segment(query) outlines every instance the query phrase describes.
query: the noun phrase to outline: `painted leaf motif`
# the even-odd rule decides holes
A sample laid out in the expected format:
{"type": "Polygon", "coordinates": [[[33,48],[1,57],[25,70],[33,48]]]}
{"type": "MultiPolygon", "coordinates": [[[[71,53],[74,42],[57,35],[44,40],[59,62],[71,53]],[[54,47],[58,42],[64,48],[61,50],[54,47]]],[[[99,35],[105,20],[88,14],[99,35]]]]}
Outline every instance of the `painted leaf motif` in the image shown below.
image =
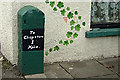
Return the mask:
{"type": "Polygon", "coordinates": [[[74,41],[72,40],[70,40],[71,45],[74,41]]]}
{"type": "Polygon", "coordinates": [[[57,11],[57,8],[55,7],[52,9],[55,11],[57,11]]]}
{"type": "Polygon", "coordinates": [[[63,42],[62,39],[59,43],[60,44],[64,43],[63,42]]]}
{"type": "Polygon", "coordinates": [[[85,26],[86,24],[87,23],[83,22],[82,25],[85,26]]]}
{"type": "MultiPolygon", "coordinates": [[[[49,3],[49,4],[52,8],[53,6],[53,10],[56,11],[59,9],[62,9],[60,10],[61,14],[61,15],[65,16],[63,18],[67,24],[68,19],[72,20],[71,21],[70,20],[71,30],[76,30],[75,31],[75,33],[73,33],[74,31],[72,32],[68,31],[66,35],[68,39],[69,38],[73,38],[74,39],[78,37],[78,35],[77,31],[80,31],[80,27],[81,29],[80,24],[77,24],[76,23],[78,23],[78,19],[77,22],[76,21],[77,20],[73,20],[71,19],[76,15],[78,15],[78,11],[72,12],[70,11],[70,7],[66,7],[66,8],[65,10],[64,3],[60,1],[59,1],[57,5],[55,5],[55,1],[51,1],[49,2],[49,0],[44,1],[47,3],[49,3]],[[68,11],[68,15],[66,12],[68,11]],[[77,25],[75,27],[75,23],[77,25]],[[67,14],[67,16],[65,15],[67,14]]],[[[62,44],[67,46],[68,44],[72,44],[74,41],[70,39],[71,40],[67,40],[63,41],[61,40],[60,39],[59,44],[62,44]]],[[[50,55],[49,54],[50,51],[51,53],[54,49],[54,51],[58,51],[60,48],[57,44],[54,48],[50,48],[48,52],[45,53],[46,56],[50,55]]],[[[82,22],[82,25],[84,26],[87,24],[84,22],[82,22]]],[[[81,21],[81,16],[78,16],[79,21],[80,19],[81,21]]]]}
{"type": "Polygon", "coordinates": [[[71,12],[69,12],[67,16],[69,19],[73,18],[73,13],[71,12]]]}
{"type": "Polygon", "coordinates": [[[72,19],[70,22],[70,25],[74,25],[75,23],[74,19],[73,21],[72,19]]]}
{"type": "Polygon", "coordinates": [[[54,48],[54,51],[58,51],[59,49],[58,45],[57,47],[56,45],[54,48]]]}
{"type": "Polygon", "coordinates": [[[81,20],[81,16],[79,16],[78,19],[81,20]]]}
{"type": "Polygon", "coordinates": [[[55,3],[54,1],[51,1],[50,4],[51,7],[54,7],[55,3]]]}
{"type": "Polygon", "coordinates": [[[79,12],[75,11],[75,15],[78,15],[78,13],[79,12]]]}
{"type": "Polygon", "coordinates": [[[71,37],[73,33],[68,31],[66,35],[68,39],[69,38],[71,37]]]}
{"type": "Polygon", "coordinates": [[[80,31],[80,27],[81,29],[80,24],[77,24],[75,27],[76,32],[77,31],[80,31]]]}
{"type": "Polygon", "coordinates": [[[61,13],[61,15],[65,16],[66,11],[64,10],[66,9],[64,9],[60,11],[61,13]]]}
{"type": "Polygon", "coordinates": [[[58,2],[57,7],[61,8],[64,7],[63,2],[59,1],[61,2],[58,2]]]}
{"type": "Polygon", "coordinates": [[[63,45],[66,45],[66,47],[69,43],[67,39],[66,41],[64,41],[63,45]]]}
{"type": "Polygon", "coordinates": [[[71,26],[71,30],[75,29],[74,28],[74,26],[71,26]]]}
{"type": "Polygon", "coordinates": [[[48,4],[49,2],[49,0],[47,0],[44,2],[48,4]]]}
{"type": "Polygon", "coordinates": [[[50,53],[46,52],[45,55],[48,56],[49,54],[50,53]]]}
{"type": "Polygon", "coordinates": [[[73,36],[74,39],[78,37],[78,34],[76,33],[74,33],[73,36]]]}
{"type": "Polygon", "coordinates": [[[68,12],[70,9],[70,7],[65,8],[67,9],[68,12]]]}
{"type": "Polygon", "coordinates": [[[52,52],[52,48],[50,48],[49,51],[52,52]]]}

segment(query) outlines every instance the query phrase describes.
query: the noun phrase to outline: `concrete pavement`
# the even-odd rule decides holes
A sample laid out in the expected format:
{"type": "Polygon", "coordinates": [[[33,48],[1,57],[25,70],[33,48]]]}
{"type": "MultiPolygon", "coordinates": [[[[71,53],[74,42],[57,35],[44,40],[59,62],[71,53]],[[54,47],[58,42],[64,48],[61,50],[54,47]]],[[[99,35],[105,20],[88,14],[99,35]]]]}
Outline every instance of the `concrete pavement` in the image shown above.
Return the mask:
{"type": "Polygon", "coordinates": [[[35,78],[33,79],[38,78],[45,78],[43,79],[52,78],[66,78],[72,80],[78,78],[90,78],[94,79],[94,78],[98,79],[97,78],[101,80],[102,78],[106,78],[105,80],[109,80],[107,78],[112,78],[116,80],[118,80],[119,77],[120,79],[120,73],[119,66],[120,66],[119,62],[120,58],[118,57],[114,57],[116,58],[99,59],[95,60],[97,59],[82,61],[66,62],[55,63],[51,64],[45,64],[44,69],[44,74],[39,74],[23,76],[19,71],[19,70],[15,65],[11,65],[8,60],[3,60],[0,64],[2,63],[2,68],[0,68],[0,72],[1,70],[2,71],[2,75],[1,77],[1,72],[0,73],[0,77],[5,78],[21,78],[25,80],[28,79],[35,78]]]}
{"type": "MultiPolygon", "coordinates": [[[[65,62],[50,64],[45,64],[45,68],[44,72],[45,70],[44,74],[41,74],[45,76],[44,78],[68,78],[74,80],[72,79],[79,78],[92,78],[91,80],[95,78],[95,79],[99,79],[100,77],[100,80],[103,80],[101,79],[105,78],[105,80],[108,80],[108,78],[113,78],[114,80],[118,80],[119,76],[120,77],[119,73],[120,75],[120,72],[118,68],[119,65],[118,65],[120,61],[119,62],[120,58],[116,57],[116,58],[98,59],[99,60],[93,59],[95,60],[79,61],[69,62],[65,62]]],[[[29,74],[29,77],[28,76],[24,76],[29,79],[30,78],[33,78],[31,77],[35,78],[35,76],[34,75],[30,76],[29,74]]],[[[41,78],[42,77],[38,74],[37,78],[41,78]]]]}

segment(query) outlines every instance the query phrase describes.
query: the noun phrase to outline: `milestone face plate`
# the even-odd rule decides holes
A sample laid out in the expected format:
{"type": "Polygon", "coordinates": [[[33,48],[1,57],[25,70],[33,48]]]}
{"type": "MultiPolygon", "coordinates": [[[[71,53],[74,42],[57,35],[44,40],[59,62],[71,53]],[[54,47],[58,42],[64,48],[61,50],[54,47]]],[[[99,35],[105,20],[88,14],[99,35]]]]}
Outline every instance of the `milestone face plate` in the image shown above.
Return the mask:
{"type": "Polygon", "coordinates": [[[44,29],[33,29],[31,30],[22,30],[22,45],[23,51],[35,51],[44,50],[44,29]]]}

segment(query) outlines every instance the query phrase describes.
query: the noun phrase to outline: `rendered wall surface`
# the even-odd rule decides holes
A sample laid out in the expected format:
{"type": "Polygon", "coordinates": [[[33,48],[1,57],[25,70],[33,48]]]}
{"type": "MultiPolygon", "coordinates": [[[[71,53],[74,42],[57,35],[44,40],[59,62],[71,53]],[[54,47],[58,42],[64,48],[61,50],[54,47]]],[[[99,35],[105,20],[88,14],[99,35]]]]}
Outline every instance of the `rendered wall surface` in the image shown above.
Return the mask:
{"type": "MultiPolygon", "coordinates": [[[[0,26],[2,30],[0,32],[1,36],[1,43],[2,47],[1,48],[2,52],[8,60],[9,60],[14,64],[16,64],[18,59],[18,50],[17,48],[18,44],[17,40],[18,42],[17,20],[17,12],[23,7],[27,5],[31,5],[36,7],[43,11],[45,15],[45,50],[46,52],[49,48],[53,47],[58,44],[60,40],[64,40],[66,38],[66,34],[70,29],[69,23],[65,23],[64,19],[63,21],[63,16],[61,16],[60,12],[54,12],[52,8],[48,5],[43,2],[9,2],[7,3],[1,3],[2,11],[2,23],[0,23],[1,26],[0,26]]],[[[81,19],[85,21],[87,25],[84,27],[82,27],[80,32],[78,38],[75,39],[73,43],[67,46],[62,46],[58,52],[54,52],[45,57],[45,63],[49,63],[63,61],[85,60],[88,59],[96,58],[107,57],[118,56],[118,37],[108,37],[90,38],[85,38],[85,32],[90,30],[90,6],[91,8],[90,2],[64,2],[65,6],[69,6],[71,9],[72,10],[77,10],[82,17],[83,18],[81,19]]]]}
{"type": "Polygon", "coordinates": [[[1,2],[1,12],[0,10],[1,14],[1,21],[0,26],[1,24],[0,28],[1,27],[0,35],[2,36],[0,36],[1,40],[0,38],[1,42],[1,51],[4,55],[5,56],[12,62],[13,62],[13,43],[12,36],[13,38],[12,32],[12,28],[13,26],[12,21],[13,23],[12,18],[12,8],[11,3],[8,2],[8,3],[1,2]]]}

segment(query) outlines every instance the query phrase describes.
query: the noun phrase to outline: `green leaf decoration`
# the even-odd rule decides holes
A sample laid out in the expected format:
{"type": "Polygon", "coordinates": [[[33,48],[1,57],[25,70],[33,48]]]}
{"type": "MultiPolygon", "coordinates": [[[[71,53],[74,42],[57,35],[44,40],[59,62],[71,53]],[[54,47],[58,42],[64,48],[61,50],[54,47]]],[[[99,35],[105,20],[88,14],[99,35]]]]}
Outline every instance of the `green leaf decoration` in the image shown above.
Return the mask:
{"type": "Polygon", "coordinates": [[[57,11],[57,8],[55,7],[52,9],[55,11],[57,11]]]}
{"type": "Polygon", "coordinates": [[[73,21],[72,19],[70,22],[70,25],[74,25],[75,23],[74,19],[73,21]]]}
{"type": "Polygon", "coordinates": [[[81,16],[79,16],[78,19],[81,20],[81,16]]]}
{"type": "Polygon", "coordinates": [[[73,37],[74,39],[77,38],[78,34],[76,33],[72,35],[74,36],[73,37]]]}
{"type": "Polygon", "coordinates": [[[73,33],[68,31],[66,35],[68,39],[69,38],[71,37],[73,33]]]}
{"type": "Polygon", "coordinates": [[[51,1],[50,4],[51,7],[54,7],[55,3],[54,1],[51,1]]]}
{"type": "Polygon", "coordinates": [[[60,44],[64,43],[63,42],[62,39],[59,43],[60,44]]]}
{"type": "Polygon", "coordinates": [[[65,8],[67,9],[68,12],[70,9],[70,7],[65,8]]]}
{"type": "Polygon", "coordinates": [[[73,18],[73,13],[71,12],[69,12],[67,16],[69,19],[73,18]]]}
{"type": "Polygon", "coordinates": [[[83,22],[82,25],[85,26],[86,24],[87,23],[83,22]]]}
{"type": "Polygon", "coordinates": [[[77,31],[80,31],[80,27],[81,29],[80,24],[77,24],[75,27],[76,32],[77,31]]]}
{"type": "Polygon", "coordinates": [[[71,45],[74,41],[72,40],[70,40],[71,45]]]}
{"type": "Polygon", "coordinates": [[[52,52],[52,48],[50,48],[49,51],[52,52]]]}
{"type": "MultiPolygon", "coordinates": [[[[66,9],[60,10],[61,14],[61,15],[65,16],[65,15],[68,10],[69,13],[67,15],[68,19],[72,19],[75,15],[78,15],[78,11],[72,12],[74,13],[70,12],[70,7],[66,7],[66,9]]],[[[64,3],[60,1],[58,3],[56,8],[55,3],[55,1],[50,1],[49,3],[49,0],[46,0],[45,3],[48,4],[48,2],[50,6],[53,7],[53,10],[56,11],[58,10],[58,7],[60,9],[64,7],[64,3]],[[55,6],[55,7],[54,8],[54,6],[55,6]]],[[[76,31],[80,31],[80,27],[81,29],[80,24],[76,24],[78,25],[74,26],[76,22],[75,20],[71,20],[70,23],[71,27],[71,31],[72,30],[76,29],[74,30],[76,31]]],[[[71,38],[73,35],[73,39],[77,38],[78,37],[78,33],[76,32],[75,33],[68,31],[66,35],[68,37],[66,38],[71,38]]],[[[45,52],[45,55],[48,56],[49,54],[50,51],[51,53],[54,49],[54,51],[58,51],[60,48],[57,44],[54,48],[50,48],[48,52],[45,52]]],[[[59,43],[60,44],[61,44],[68,46],[66,45],[71,44],[75,41],[71,40],[66,40],[64,41],[60,40],[59,43]]],[[[84,26],[87,24],[84,22],[82,22],[82,25],[84,26]]],[[[78,19],[81,20],[81,16],[78,16],[78,19]]],[[[5,63],[5,65],[6,65],[6,64],[5,63]]]]}
{"type": "Polygon", "coordinates": [[[67,39],[66,41],[64,41],[63,45],[66,45],[66,47],[69,43],[67,39]]]}
{"type": "Polygon", "coordinates": [[[61,2],[58,2],[57,7],[61,8],[64,7],[63,2],[59,1],[61,2]]]}
{"type": "Polygon", "coordinates": [[[75,29],[74,28],[74,26],[71,26],[71,30],[75,29]]]}
{"type": "Polygon", "coordinates": [[[57,47],[56,45],[54,48],[54,51],[58,51],[59,49],[58,45],[57,47]]]}
{"type": "Polygon", "coordinates": [[[46,52],[45,55],[48,56],[49,54],[50,53],[46,52]]]}
{"type": "Polygon", "coordinates": [[[49,2],[49,0],[47,0],[44,2],[48,4],[49,2]]]}
{"type": "Polygon", "coordinates": [[[60,11],[61,13],[61,15],[65,16],[66,11],[64,10],[66,9],[64,9],[60,11]]]}
{"type": "Polygon", "coordinates": [[[79,12],[75,11],[75,15],[78,15],[78,13],[79,12]]]}

